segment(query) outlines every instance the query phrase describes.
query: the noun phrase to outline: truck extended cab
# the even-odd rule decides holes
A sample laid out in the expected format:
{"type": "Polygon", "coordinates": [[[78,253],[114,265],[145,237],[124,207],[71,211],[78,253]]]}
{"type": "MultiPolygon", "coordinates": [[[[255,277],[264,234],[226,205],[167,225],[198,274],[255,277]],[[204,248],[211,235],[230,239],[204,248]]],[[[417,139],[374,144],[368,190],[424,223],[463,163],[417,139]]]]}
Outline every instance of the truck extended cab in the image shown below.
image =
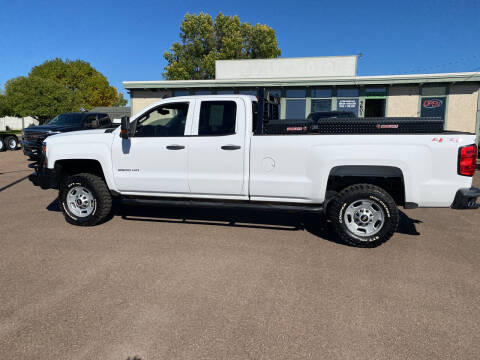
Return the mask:
{"type": "Polygon", "coordinates": [[[175,97],[156,102],[131,118],[122,118],[122,125],[115,129],[101,129],[73,132],[48,137],[44,144],[43,157],[30,181],[43,188],[58,188],[61,207],[67,222],[77,225],[96,225],[111,212],[112,197],[129,202],[195,206],[240,207],[325,214],[342,240],[355,246],[366,247],[377,246],[391,237],[397,228],[399,218],[398,205],[408,208],[430,207],[477,208],[476,199],[480,194],[480,190],[471,187],[476,165],[477,148],[474,134],[438,131],[430,133],[410,131],[408,127],[422,124],[420,120],[383,119],[381,123],[374,119],[331,119],[330,131],[324,131],[320,125],[311,126],[305,119],[303,124],[267,119],[271,105],[260,92],[258,97],[243,95],[222,95],[175,97]]]}

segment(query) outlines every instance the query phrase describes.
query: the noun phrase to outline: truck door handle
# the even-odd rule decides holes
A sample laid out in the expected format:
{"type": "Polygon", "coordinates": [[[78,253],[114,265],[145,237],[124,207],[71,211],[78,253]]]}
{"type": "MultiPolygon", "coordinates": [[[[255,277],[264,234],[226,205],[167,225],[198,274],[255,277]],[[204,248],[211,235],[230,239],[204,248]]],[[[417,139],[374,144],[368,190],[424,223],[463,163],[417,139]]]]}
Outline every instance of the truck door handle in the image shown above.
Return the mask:
{"type": "Polygon", "coordinates": [[[241,146],[237,145],[225,145],[220,147],[222,148],[220,149],[225,150],[236,150],[241,149],[241,146]]]}
{"type": "Polygon", "coordinates": [[[169,150],[178,150],[185,149],[185,146],[181,145],[176,145],[177,144],[173,145],[169,145],[165,147],[169,150]]]}

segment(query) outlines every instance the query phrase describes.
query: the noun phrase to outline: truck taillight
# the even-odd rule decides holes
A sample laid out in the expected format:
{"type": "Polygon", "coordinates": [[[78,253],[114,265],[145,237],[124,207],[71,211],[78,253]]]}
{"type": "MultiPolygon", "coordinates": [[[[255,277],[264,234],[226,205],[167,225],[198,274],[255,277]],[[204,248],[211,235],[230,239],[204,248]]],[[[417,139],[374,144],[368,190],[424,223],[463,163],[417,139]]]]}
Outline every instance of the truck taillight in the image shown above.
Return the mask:
{"type": "Polygon", "coordinates": [[[472,177],[475,173],[476,167],[477,154],[478,150],[476,144],[471,145],[463,146],[459,148],[458,164],[458,173],[459,175],[472,177]]]}

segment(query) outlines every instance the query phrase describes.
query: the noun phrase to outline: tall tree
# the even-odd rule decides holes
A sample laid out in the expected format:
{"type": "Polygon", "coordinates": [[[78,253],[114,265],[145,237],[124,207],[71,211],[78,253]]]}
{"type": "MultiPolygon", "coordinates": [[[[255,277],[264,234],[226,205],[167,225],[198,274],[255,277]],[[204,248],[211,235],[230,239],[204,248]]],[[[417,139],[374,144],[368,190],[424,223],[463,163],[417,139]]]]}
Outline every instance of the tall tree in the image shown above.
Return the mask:
{"type": "Polygon", "coordinates": [[[180,42],[173,43],[169,51],[165,52],[164,56],[168,63],[163,74],[165,78],[170,80],[211,79],[215,77],[215,60],[236,59],[274,58],[281,56],[281,51],[278,47],[275,31],[266,25],[258,24],[242,23],[238,16],[227,16],[219,13],[214,21],[209,14],[201,13],[197,14],[186,14],[180,26],[180,42]]]}
{"type": "Polygon", "coordinates": [[[7,108],[6,96],[4,90],[0,88],[0,118],[9,114],[9,110],[7,108]]]}
{"type": "Polygon", "coordinates": [[[6,82],[5,90],[6,88],[4,105],[8,115],[22,117],[32,116],[37,119],[42,123],[47,120],[63,112],[74,111],[79,111],[75,108],[72,108],[73,98],[73,93],[60,84],[50,79],[32,76],[24,77],[25,76],[12,79],[6,82]]]}
{"type": "Polygon", "coordinates": [[[108,80],[88,63],[81,60],[63,60],[57,58],[46,62],[38,66],[33,67],[27,77],[20,77],[9,80],[5,86],[5,93],[3,101],[3,106],[11,116],[33,116],[42,122],[62,112],[88,110],[97,106],[123,106],[127,102],[115,88],[109,85],[108,80]]]}

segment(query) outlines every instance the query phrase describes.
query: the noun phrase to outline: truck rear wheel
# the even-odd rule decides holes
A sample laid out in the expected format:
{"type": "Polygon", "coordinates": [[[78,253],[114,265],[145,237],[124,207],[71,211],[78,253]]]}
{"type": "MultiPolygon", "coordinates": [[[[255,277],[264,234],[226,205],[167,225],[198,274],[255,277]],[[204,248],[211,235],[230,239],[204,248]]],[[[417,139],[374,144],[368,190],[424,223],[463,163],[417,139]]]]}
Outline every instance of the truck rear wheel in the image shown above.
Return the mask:
{"type": "Polygon", "coordinates": [[[4,143],[4,139],[0,137],[0,152],[2,152],[6,150],[6,147],[4,143]]]}
{"type": "Polygon", "coordinates": [[[394,233],[398,227],[399,217],[399,213],[395,203],[391,196],[382,189],[376,186],[368,184],[356,184],[348,187],[340,192],[332,201],[329,208],[329,219],[332,223],[336,232],[344,242],[357,247],[375,247],[387,241],[394,233]]]}
{"type": "Polygon", "coordinates": [[[104,181],[101,177],[92,174],[82,173],[68,177],[61,183],[59,193],[59,199],[60,205],[65,217],[66,221],[73,225],[84,226],[92,226],[97,224],[103,220],[109,215],[112,205],[112,199],[109,191],[104,181]]]}
{"type": "Polygon", "coordinates": [[[9,136],[3,141],[5,141],[5,145],[7,149],[12,151],[17,149],[18,145],[18,141],[16,137],[14,136],[9,136]]]}

